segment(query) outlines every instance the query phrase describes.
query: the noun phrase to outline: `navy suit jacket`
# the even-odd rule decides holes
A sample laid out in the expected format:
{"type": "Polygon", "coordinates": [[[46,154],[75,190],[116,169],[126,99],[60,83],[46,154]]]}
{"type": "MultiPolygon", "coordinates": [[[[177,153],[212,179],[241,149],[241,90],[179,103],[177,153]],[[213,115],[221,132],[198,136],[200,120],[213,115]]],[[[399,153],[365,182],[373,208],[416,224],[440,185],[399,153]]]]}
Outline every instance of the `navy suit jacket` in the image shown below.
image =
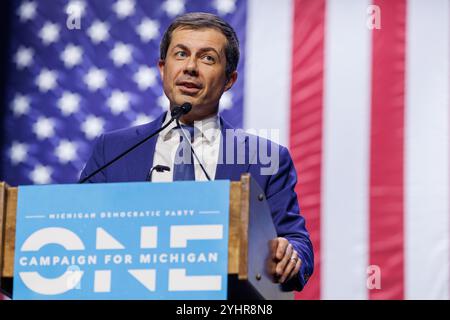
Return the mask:
{"type": "MultiPolygon", "coordinates": [[[[288,239],[298,253],[302,263],[298,277],[294,277],[285,287],[301,291],[313,272],[314,259],[312,245],[305,224],[305,219],[301,216],[296,194],[294,190],[297,180],[297,174],[287,148],[281,146],[271,141],[246,133],[242,130],[234,130],[228,123],[220,118],[222,135],[220,153],[216,171],[215,180],[224,179],[239,181],[242,173],[250,173],[265,193],[272,215],[277,235],[288,239]],[[269,169],[268,156],[276,156],[278,152],[278,161],[279,167],[270,174],[261,174],[264,168],[269,169]],[[236,133],[232,136],[233,146],[227,148],[227,139],[225,139],[227,130],[236,133]],[[244,158],[238,158],[238,148],[245,150],[244,158]],[[265,153],[258,152],[265,147],[265,153]],[[232,149],[233,155],[228,154],[232,149]],[[230,163],[229,158],[235,160],[230,163]]],[[[84,178],[128,148],[135,144],[160,128],[165,118],[165,112],[153,122],[146,124],[103,134],[98,138],[91,156],[81,174],[80,180],[84,178]]],[[[155,136],[121,159],[91,178],[88,182],[95,183],[145,181],[152,166],[157,137],[155,136]]]]}

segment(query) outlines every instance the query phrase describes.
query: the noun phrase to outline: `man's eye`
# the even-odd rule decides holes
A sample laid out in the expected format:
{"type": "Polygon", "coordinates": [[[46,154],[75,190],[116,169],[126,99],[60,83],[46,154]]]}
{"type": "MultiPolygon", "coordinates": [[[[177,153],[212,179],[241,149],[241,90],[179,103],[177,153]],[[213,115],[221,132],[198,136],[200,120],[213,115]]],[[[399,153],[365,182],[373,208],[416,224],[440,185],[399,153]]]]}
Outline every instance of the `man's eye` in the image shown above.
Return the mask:
{"type": "Polygon", "coordinates": [[[204,57],[203,55],[203,60],[204,60],[210,63],[214,63],[215,62],[215,58],[213,56],[209,55],[205,55],[204,57]]]}
{"type": "Polygon", "coordinates": [[[175,56],[178,57],[183,58],[187,56],[185,52],[183,51],[179,51],[175,53],[175,56]]]}

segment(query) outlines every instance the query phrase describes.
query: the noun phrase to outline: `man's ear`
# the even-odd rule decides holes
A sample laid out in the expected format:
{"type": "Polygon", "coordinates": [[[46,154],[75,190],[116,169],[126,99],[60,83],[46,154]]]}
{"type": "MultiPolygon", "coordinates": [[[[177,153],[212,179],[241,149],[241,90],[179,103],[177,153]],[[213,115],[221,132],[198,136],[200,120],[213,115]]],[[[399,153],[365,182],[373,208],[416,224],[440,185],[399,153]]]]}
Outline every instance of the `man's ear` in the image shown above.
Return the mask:
{"type": "Polygon", "coordinates": [[[237,71],[233,71],[233,72],[230,77],[230,79],[226,82],[224,92],[225,92],[232,88],[232,87],[237,80],[238,76],[238,75],[237,71]]]}
{"type": "Polygon", "coordinates": [[[158,68],[160,73],[161,79],[163,79],[164,73],[165,60],[159,60],[158,64],[158,68]]]}

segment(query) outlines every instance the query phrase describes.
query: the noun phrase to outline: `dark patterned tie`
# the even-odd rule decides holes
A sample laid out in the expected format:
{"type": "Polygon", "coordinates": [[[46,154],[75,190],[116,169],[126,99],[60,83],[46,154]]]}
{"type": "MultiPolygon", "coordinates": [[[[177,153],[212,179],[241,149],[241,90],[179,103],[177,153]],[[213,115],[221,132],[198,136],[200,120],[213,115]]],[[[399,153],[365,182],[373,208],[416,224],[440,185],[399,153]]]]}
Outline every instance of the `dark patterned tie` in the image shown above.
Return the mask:
{"type": "MultiPolygon", "coordinates": [[[[193,155],[191,151],[189,143],[185,140],[181,132],[181,128],[176,128],[176,130],[179,130],[180,136],[180,143],[176,152],[174,162],[173,181],[195,180],[195,171],[193,159],[193,155]]],[[[183,129],[187,136],[191,138],[192,142],[194,135],[194,127],[192,126],[182,125],[183,129]]]]}

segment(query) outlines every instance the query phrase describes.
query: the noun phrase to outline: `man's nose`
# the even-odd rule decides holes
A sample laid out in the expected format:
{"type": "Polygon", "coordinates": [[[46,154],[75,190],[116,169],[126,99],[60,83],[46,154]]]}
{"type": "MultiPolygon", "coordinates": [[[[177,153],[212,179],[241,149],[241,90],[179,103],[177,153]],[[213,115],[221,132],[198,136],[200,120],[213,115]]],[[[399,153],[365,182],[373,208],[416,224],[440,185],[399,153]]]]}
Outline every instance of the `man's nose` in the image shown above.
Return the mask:
{"type": "Polygon", "coordinates": [[[186,60],[185,68],[184,69],[184,73],[189,75],[192,76],[197,76],[198,74],[198,67],[196,58],[193,56],[186,60]]]}

